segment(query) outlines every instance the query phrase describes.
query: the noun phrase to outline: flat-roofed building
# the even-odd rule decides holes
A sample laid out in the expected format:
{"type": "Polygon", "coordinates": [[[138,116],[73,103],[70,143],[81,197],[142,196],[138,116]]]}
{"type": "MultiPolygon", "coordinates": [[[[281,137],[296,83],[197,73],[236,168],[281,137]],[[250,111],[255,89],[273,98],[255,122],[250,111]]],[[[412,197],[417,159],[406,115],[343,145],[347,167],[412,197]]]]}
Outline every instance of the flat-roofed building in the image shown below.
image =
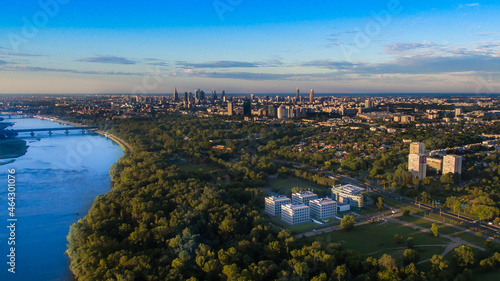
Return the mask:
{"type": "Polygon", "coordinates": [[[285,204],[291,204],[291,199],[283,195],[279,195],[281,196],[274,196],[266,197],[265,200],[265,212],[271,216],[281,215],[281,206],[285,204]]]}
{"type": "Polygon", "coordinates": [[[412,175],[420,180],[423,180],[426,176],[426,166],[427,156],[424,154],[410,154],[408,160],[408,170],[412,175]]]}
{"type": "Polygon", "coordinates": [[[442,169],[442,159],[433,158],[427,157],[426,161],[427,167],[436,171],[436,173],[440,173],[442,169]]]}
{"type": "Polygon", "coordinates": [[[323,198],[319,199],[316,199],[309,202],[310,211],[310,215],[318,219],[328,219],[333,217],[337,215],[337,202],[333,200],[330,198],[323,198]]]}
{"type": "Polygon", "coordinates": [[[463,158],[462,156],[454,155],[447,155],[443,157],[443,174],[450,173],[456,173],[461,174],[462,170],[462,166],[463,158]]]}
{"type": "Polygon", "coordinates": [[[309,206],[309,202],[312,200],[318,199],[318,195],[310,191],[300,191],[302,192],[293,193],[292,196],[292,203],[295,204],[299,204],[301,203],[306,205],[309,206]]]}
{"type": "Polygon", "coordinates": [[[424,154],[425,152],[425,144],[421,142],[412,142],[410,145],[410,154],[424,154]]]}
{"type": "Polygon", "coordinates": [[[310,220],[310,207],[304,204],[284,204],[286,205],[281,205],[281,220],[290,225],[294,225],[309,222],[310,220]]]}
{"type": "Polygon", "coordinates": [[[351,184],[342,185],[337,187],[332,187],[331,191],[332,195],[332,199],[336,200],[339,203],[348,204],[352,207],[358,209],[363,208],[364,204],[363,195],[360,193],[366,190],[365,189],[351,184]]]}

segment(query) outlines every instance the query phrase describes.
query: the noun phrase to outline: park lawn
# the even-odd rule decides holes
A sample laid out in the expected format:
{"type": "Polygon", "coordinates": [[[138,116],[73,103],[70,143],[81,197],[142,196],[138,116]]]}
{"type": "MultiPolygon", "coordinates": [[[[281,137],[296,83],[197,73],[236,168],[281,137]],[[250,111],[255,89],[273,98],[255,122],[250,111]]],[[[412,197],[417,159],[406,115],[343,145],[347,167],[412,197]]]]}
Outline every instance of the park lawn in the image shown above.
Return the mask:
{"type": "Polygon", "coordinates": [[[318,197],[331,196],[331,192],[329,187],[322,187],[314,183],[294,178],[288,178],[284,179],[273,179],[268,181],[268,185],[270,186],[272,191],[281,194],[288,196],[291,196],[292,192],[292,188],[297,187],[301,189],[309,189],[318,195],[318,197]]]}
{"type": "Polygon", "coordinates": [[[431,236],[430,234],[421,232],[410,227],[407,227],[397,223],[383,222],[385,223],[373,223],[359,226],[355,226],[351,232],[337,231],[306,238],[304,239],[306,243],[318,240],[327,243],[341,243],[344,248],[357,250],[366,254],[373,253],[399,247],[406,247],[406,239],[410,236],[414,238],[414,245],[446,245],[450,240],[440,237],[436,238],[431,236]],[[394,242],[394,234],[399,234],[403,235],[403,240],[399,245],[394,242]]]}
{"type": "MultiPolygon", "coordinates": [[[[414,250],[418,251],[419,258],[418,262],[430,259],[434,255],[439,255],[443,253],[445,246],[424,246],[422,247],[415,247],[414,250]]],[[[371,255],[372,257],[379,258],[384,254],[390,255],[397,260],[402,260],[404,251],[407,249],[405,245],[403,245],[399,248],[389,248],[378,252],[371,255]]]]}
{"type": "Polygon", "coordinates": [[[485,273],[475,273],[473,276],[472,280],[477,281],[498,281],[500,278],[500,270],[496,270],[491,272],[485,273]]]}
{"type": "Polygon", "coordinates": [[[210,172],[221,169],[214,166],[206,164],[185,163],[179,163],[181,164],[177,164],[177,166],[182,172],[189,173],[199,172],[200,170],[205,173],[210,172]]]}
{"type": "Polygon", "coordinates": [[[418,213],[420,210],[419,209],[406,204],[401,202],[386,198],[384,198],[384,203],[394,208],[401,210],[405,209],[409,209],[411,212],[412,213],[418,213]]]}
{"type": "MultiPolygon", "coordinates": [[[[480,247],[485,247],[486,240],[480,237],[477,237],[475,234],[466,232],[462,230],[453,227],[442,225],[438,223],[438,229],[439,233],[448,235],[460,238],[468,242],[476,245],[480,247]]],[[[411,216],[402,216],[398,219],[408,222],[430,229],[432,224],[432,222],[424,219],[411,216]]]]}

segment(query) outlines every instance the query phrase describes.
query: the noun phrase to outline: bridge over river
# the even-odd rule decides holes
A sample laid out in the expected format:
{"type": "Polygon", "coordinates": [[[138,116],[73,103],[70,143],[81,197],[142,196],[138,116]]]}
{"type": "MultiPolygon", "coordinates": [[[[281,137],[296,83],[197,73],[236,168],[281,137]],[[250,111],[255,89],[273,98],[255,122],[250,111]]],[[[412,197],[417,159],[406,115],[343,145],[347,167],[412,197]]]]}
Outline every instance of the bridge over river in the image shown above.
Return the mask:
{"type": "Polygon", "coordinates": [[[33,136],[35,135],[35,132],[48,132],[50,136],[51,135],[53,134],[53,131],[65,131],[66,134],[69,134],[69,131],[80,130],[81,130],[83,134],[86,131],[94,130],[98,129],[98,127],[87,126],[83,127],[68,127],[48,128],[44,128],[22,129],[18,129],[0,130],[0,137],[14,137],[18,135],[19,133],[30,132],[30,135],[33,136]]]}

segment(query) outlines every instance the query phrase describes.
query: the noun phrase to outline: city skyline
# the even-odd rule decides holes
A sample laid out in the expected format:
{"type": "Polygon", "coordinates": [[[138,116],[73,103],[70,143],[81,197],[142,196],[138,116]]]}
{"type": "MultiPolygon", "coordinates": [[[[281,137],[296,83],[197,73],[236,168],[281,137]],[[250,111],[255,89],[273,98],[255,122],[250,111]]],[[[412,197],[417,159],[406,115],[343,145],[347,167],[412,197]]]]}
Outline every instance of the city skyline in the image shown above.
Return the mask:
{"type": "Polygon", "coordinates": [[[138,5],[131,1],[121,1],[119,5],[94,1],[81,2],[60,0],[22,2],[6,1],[0,4],[3,11],[10,11],[0,17],[0,86],[0,93],[122,93],[141,94],[172,93],[174,88],[187,89],[225,90],[229,93],[294,93],[295,88],[303,89],[301,95],[305,97],[310,88],[317,93],[500,93],[500,38],[498,13],[500,5],[494,1],[466,2],[442,1],[435,3],[428,1],[361,1],[357,4],[336,2],[311,1],[306,5],[300,1],[277,2],[216,0],[210,1],[157,2],[138,5]]]}

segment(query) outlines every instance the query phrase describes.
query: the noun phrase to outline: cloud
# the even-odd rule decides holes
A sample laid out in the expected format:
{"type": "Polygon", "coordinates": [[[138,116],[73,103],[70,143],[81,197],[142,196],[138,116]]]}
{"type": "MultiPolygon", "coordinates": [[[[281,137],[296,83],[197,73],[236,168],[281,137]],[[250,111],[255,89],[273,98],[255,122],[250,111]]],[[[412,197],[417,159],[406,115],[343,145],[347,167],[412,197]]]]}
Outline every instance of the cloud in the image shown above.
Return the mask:
{"type": "Polygon", "coordinates": [[[54,68],[39,67],[35,66],[15,65],[15,66],[11,65],[7,67],[0,68],[0,70],[22,71],[33,72],[52,72],[69,73],[78,74],[99,75],[144,75],[147,73],[127,72],[105,71],[83,71],[70,69],[54,68]]]}
{"type": "Polygon", "coordinates": [[[467,4],[461,4],[460,3],[459,8],[470,7],[477,7],[481,5],[478,3],[469,3],[467,4]]]}
{"type": "Polygon", "coordinates": [[[387,52],[390,53],[398,53],[429,48],[437,47],[441,47],[444,46],[440,44],[435,42],[430,42],[425,41],[421,42],[400,42],[388,45],[384,47],[387,52]]]}
{"type": "Polygon", "coordinates": [[[200,63],[190,63],[183,61],[177,61],[176,64],[177,65],[182,68],[230,68],[251,67],[256,67],[261,66],[258,64],[249,62],[231,61],[219,61],[200,63]]]}
{"type": "Polygon", "coordinates": [[[168,63],[164,62],[163,62],[157,61],[159,62],[155,62],[145,63],[149,65],[160,66],[168,66],[168,63]]]}
{"type": "Polygon", "coordinates": [[[136,62],[129,59],[123,57],[109,56],[96,56],[98,57],[94,57],[84,58],[76,61],[85,62],[101,63],[120,64],[128,65],[132,64],[136,64],[136,62]]]}
{"type": "Polygon", "coordinates": [[[8,63],[7,61],[1,60],[0,61],[0,65],[4,65],[8,63]]]}
{"type": "Polygon", "coordinates": [[[478,32],[480,33],[471,34],[468,36],[500,36],[500,32],[478,32]]]}
{"type": "Polygon", "coordinates": [[[14,53],[4,52],[0,52],[0,55],[13,56],[31,57],[35,57],[46,56],[48,55],[31,54],[27,53],[14,53]]]}
{"type": "Polygon", "coordinates": [[[453,73],[476,72],[499,72],[500,68],[500,57],[480,53],[468,52],[462,52],[464,55],[430,56],[418,55],[410,57],[401,57],[395,60],[385,63],[369,63],[363,62],[355,63],[351,63],[343,61],[335,61],[327,60],[302,63],[301,66],[317,67],[331,70],[335,70],[344,74],[370,75],[371,74],[430,74],[453,73]]]}

